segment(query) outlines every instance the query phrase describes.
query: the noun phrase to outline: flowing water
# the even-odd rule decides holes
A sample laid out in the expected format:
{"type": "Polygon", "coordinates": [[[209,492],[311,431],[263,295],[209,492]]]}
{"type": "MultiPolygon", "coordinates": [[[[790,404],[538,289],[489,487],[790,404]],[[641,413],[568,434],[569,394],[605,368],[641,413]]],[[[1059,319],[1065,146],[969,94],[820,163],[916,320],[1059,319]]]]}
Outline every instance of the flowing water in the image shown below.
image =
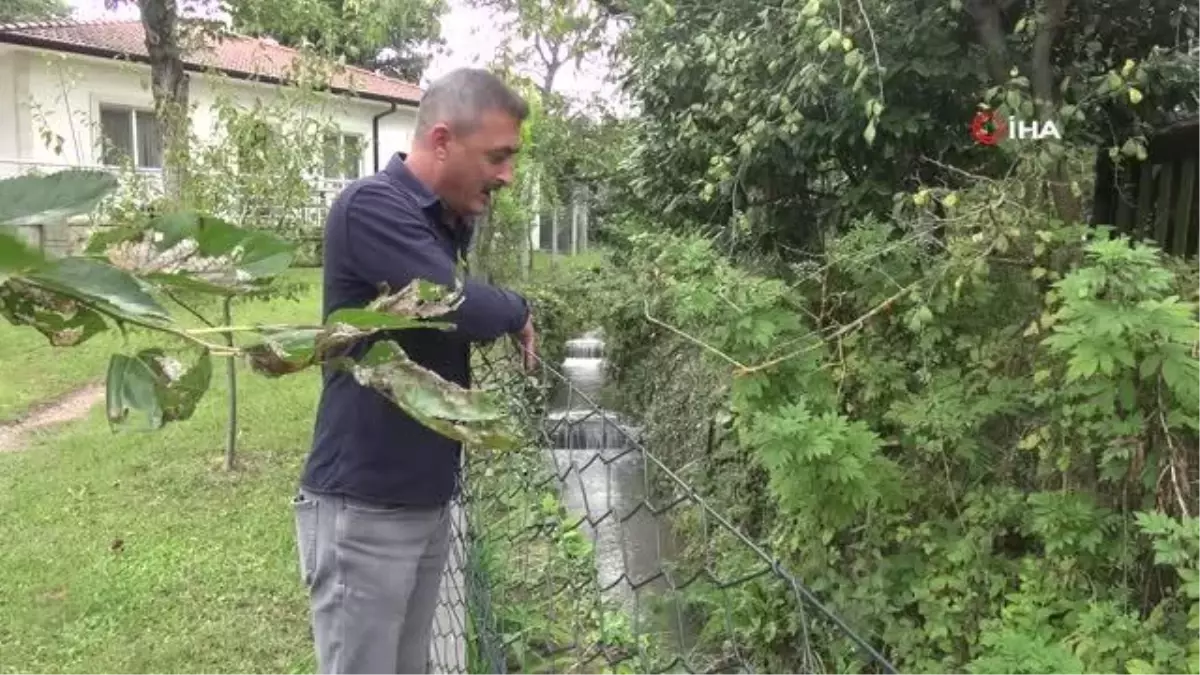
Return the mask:
{"type": "Polygon", "coordinates": [[[664,515],[655,515],[644,502],[649,492],[644,454],[635,439],[639,431],[623,422],[617,413],[600,408],[601,391],[604,384],[604,341],[595,333],[568,341],[561,369],[572,387],[561,387],[552,398],[547,424],[552,445],[551,457],[562,484],[562,498],[569,512],[576,518],[585,518],[582,526],[594,540],[599,588],[609,597],[631,610],[646,597],[645,593],[661,589],[661,563],[670,556],[668,524],[664,515]]]}

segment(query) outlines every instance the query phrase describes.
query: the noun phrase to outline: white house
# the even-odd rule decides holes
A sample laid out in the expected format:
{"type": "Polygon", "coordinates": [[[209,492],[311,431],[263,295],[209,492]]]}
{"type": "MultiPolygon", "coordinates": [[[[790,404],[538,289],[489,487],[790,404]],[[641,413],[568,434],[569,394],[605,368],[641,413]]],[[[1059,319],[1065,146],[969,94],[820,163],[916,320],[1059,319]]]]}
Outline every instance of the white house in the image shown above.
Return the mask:
{"type": "MultiPolygon", "coordinates": [[[[72,167],[115,167],[123,158],[151,176],[162,169],[163,153],[155,119],[143,27],[139,21],[64,21],[0,25],[0,177],[72,167]]],[[[322,96],[322,111],[340,132],[325,137],[326,152],[335,151],[342,161],[326,162],[324,177],[314,177],[314,188],[321,192],[336,191],[342,182],[380,169],[396,151],[408,151],[421,90],[417,85],[350,66],[332,75],[322,96]]],[[[295,66],[301,63],[299,52],[268,40],[234,36],[208,41],[205,48],[185,55],[185,67],[189,72],[192,133],[201,140],[221,132],[214,110],[218,95],[247,105],[279,103],[295,66]]]]}

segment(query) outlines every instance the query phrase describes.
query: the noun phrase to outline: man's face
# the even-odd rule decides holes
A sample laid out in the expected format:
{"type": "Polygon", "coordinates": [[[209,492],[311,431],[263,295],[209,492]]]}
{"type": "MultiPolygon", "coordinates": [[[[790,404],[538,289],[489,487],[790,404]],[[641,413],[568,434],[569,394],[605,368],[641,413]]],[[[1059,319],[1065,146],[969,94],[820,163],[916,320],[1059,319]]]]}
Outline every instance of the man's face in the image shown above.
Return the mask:
{"type": "Polygon", "coordinates": [[[484,213],[488,208],[493,191],[512,182],[515,157],[520,145],[520,121],[502,111],[490,109],[482,114],[476,126],[462,134],[446,128],[441,146],[444,150],[439,181],[439,197],[456,213],[463,216],[474,216],[484,213]]]}

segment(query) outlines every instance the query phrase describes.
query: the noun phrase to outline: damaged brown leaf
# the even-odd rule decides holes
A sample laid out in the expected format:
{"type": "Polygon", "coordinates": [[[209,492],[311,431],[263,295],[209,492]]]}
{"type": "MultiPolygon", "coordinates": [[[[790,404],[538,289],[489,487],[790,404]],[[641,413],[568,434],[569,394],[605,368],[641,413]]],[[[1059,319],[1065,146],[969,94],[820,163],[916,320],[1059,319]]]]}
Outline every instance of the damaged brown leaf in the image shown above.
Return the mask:
{"type": "Polygon", "coordinates": [[[252,291],[260,287],[263,280],[280,274],[290,266],[294,250],[293,245],[268,233],[238,227],[213,216],[192,212],[177,212],[154,218],[144,227],[129,227],[97,234],[89,245],[89,251],[103,254],[115,266],[135,274],[156,285],[215,294],[231,294],[252,291]]]}
{"type": "Polygon", "coordinates": [[[134,412],[143,415],[148,429],[157,429],[167,422],[187,420],[192,416],[198,403],[210,386],[212,373],[211,355],[206,351],[201,353],[195,362],[188,366],[157,348],[139,351],[136,355],[112,354],[106,380],[106,407],[108,420],[114,427],[128,423],[134,412]]]}
{"type": "Polygon", "coordinates": [[[80,344],[106,329],[107,325],[100,313],[75,299],[34,286],[14,278],[0,285],[0,314],[12,324],[31,326],[47,337],[51,345],[58,347],[67,347],[80,344]]]}
{"type": "Polygon", "coordinates": [[[432,303],[419,307],[411,302],[411,295],[419,293],[412,284],[406,290],[389,297],[395,298],[408,291],[399,304],[375,301],[367,308],[342,308],[330,314],[324,327],[291,327],[280,329],[257,329],[264,341],[244,350],[253,370],[268,376],[278,376],[297,372],[325,360],[357,341],[383,331],[421,328],[452,329],[452,324],[424,320],[416,316],[395,314],[378,307],[400,307],[405,311],[439,312],[432,303]]]}
{"type": "Polygon", "coordinates": [[[445,436],[471,445],[497,449],[509,449],[520,446],[520,437],[509,425],[506,411],[490,392],[462,388],[412,361],[395,342],[385,341],[375,344],[361,361],[337,358],[336,364],[347,369],[361,385],[375,389],[419,422],[445,436]]]}
{"type": "Polygon", "coordinates": [[[420,279],[415,279],[398,292],[391,293],[388,284],[382,282],[379,286],[380,295],[364,309],[400,316],[422,318],[442,316],[456,310],[463,301],[462,287],[459,283],[452,289],[420,279]]]}
{"type": "Polygon", "coordinates": [[[339,324],[322,327],[303,327],[276,329],[265,329],[258,331],[263,338],[262,342],[246,348],[244,353],[253,370],[270,378],[298,372],[323,361],[331,354],[361,338],[367,333],[349,325],[339,324]]]}

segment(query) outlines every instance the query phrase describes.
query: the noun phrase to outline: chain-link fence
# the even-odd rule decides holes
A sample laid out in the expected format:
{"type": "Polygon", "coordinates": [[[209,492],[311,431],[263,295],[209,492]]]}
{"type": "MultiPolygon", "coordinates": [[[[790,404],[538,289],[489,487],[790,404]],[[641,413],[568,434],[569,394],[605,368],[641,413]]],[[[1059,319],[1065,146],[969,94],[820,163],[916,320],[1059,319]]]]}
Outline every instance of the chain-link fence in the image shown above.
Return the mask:
{"type": "Polygon", "coordinates": [[[451,560],[442,584],[431,655],[434,672],[542,673],[771,672],[895,672],[868,640],[860,638],[762,548],[744,536],[638,441],[638,432],[601,407],[555,367],[543,363],[541,378],[519,374],[510,351],[497,346],[475,352],[476,385],[500,390],[526,428],[526,449],[499,454],[468,450],[455,516],[451,560]]]}

